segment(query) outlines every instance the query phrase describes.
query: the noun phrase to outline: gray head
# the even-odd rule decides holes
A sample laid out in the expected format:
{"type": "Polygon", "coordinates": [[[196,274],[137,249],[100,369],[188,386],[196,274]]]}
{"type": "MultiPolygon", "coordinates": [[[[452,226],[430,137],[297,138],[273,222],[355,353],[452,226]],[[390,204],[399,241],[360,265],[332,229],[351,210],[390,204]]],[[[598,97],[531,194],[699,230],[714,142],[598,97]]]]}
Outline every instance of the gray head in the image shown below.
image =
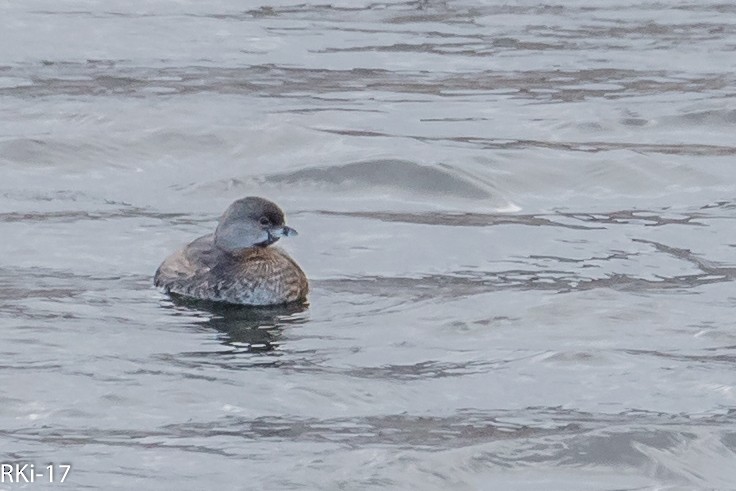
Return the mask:
{"type": "Polygon", "coordinates": [[[275,242],[283,236],[293,236],[298,234],[295,230],[285,225],[283,212],[275,203],[259,197],[246,197],[232,203],[220,218],[215,233],[215,245],[221,249],[231,253],[242,249],[254,247],[265,247],[275,242]]]}

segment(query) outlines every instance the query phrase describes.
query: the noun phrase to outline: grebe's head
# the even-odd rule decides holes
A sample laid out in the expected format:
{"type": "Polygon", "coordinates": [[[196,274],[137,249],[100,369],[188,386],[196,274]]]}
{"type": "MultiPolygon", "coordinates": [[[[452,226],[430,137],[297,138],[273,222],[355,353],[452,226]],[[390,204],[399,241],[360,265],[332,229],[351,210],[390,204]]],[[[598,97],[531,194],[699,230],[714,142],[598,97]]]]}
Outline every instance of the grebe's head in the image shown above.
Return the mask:
{"type": "Polygon", "coordinates": [[[275,242],[283,236],[297,236],[296,230],[285,225],[284,213],[275,203],[259,197],[246,197],[233,202],[220,218],[215,233],[215,245],[221,249],[230,252],[237,252],[238,250],[255,247],[265,247],[275,242]]]}

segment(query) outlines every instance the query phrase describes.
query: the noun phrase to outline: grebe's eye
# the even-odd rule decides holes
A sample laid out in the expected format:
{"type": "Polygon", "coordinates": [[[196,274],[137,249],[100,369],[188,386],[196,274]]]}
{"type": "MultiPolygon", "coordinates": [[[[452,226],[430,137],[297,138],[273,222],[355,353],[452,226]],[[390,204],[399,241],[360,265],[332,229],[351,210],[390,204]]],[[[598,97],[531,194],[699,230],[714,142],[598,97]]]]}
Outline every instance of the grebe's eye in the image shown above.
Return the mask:
{"type": "Polygon", "coordinates": [[[265,216],[260,218],[260,224],[264,226],[267,226],[271,224],[270,220],[266,217],[265,216]]]}

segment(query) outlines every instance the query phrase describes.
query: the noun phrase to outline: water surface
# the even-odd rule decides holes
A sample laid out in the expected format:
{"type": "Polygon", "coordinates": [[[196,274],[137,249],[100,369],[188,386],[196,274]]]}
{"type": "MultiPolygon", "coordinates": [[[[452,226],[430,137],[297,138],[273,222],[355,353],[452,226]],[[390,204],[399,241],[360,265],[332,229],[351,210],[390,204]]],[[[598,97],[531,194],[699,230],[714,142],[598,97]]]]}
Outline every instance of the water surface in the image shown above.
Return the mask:
{"type": "Polygon", "coordinates": [[[305,3],[212,1],[87,2],[38,0],[0,4],[0,67],[0,364],[0,454],[3,462],[72,463],[67,483],[76,489],[515,489],[522,490],[723,489],[733,487],[736,428],[734,305],[735,301],[736,131],[736,8],[719,2],[511,2],[504,4],[454,1],[305,3]],[[150,285],[160,260],[180,245],[209,231],[230,201],[252,193],[278,201],[300,236],[282,241],[313,281],[309,308],[254,313],[177,304],[150,285]]]}

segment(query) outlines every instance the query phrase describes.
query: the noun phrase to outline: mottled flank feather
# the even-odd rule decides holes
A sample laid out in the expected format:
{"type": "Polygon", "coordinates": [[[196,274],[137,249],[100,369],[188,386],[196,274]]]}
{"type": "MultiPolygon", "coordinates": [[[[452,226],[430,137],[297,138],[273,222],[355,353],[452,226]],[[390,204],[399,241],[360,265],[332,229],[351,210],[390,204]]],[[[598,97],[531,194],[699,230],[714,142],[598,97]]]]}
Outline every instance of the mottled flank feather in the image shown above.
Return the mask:
{"type": "Polygon", "coordinates": [[[196,299],[256,306],[274,305],[305,301],[308,291],[308,282],[303,270],[282,250],[275,247],[253,247],[231,254],[214,246],[214,235],[210,234],[199,238],[167,258],[158,269],[154,277],[154,284],[168,292],[196,299]]]}

